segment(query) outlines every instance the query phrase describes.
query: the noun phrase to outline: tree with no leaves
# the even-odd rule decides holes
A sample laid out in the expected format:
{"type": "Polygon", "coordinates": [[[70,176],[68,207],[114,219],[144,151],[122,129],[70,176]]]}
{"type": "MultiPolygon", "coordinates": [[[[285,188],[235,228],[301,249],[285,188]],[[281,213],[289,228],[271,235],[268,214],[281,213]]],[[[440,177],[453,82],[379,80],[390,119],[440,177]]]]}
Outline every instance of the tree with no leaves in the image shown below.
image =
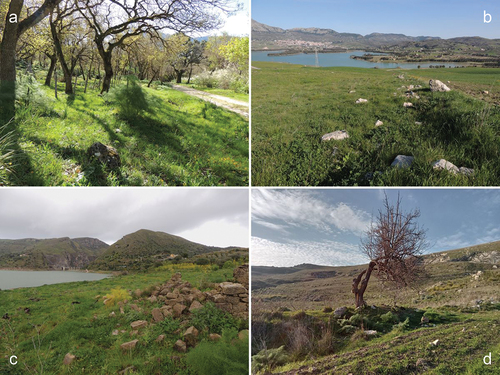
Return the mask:
{"type": "Polygon", "coordinates": [[[399,288],[407,286],[421,275],[423,268],[423,263],[419,256],[428,246],[426,239],[426,232],[417,222],[421,212],[417,209],[406,213],[401,210],[401,199],[399,195],[395,205],[391,205],[386,194],[383,209],[379,210],[377,218],[371,224],[366,233],[366,238],[362,239],[361,248],[362,252],[369,257],[370,261],[367,268],[360,273],[352,282],[352,292],[355,296],[355,304],[356,308],[365,306],[366,304],[363,297],[372,273],[384,282],[389,282],[399,288]]]}

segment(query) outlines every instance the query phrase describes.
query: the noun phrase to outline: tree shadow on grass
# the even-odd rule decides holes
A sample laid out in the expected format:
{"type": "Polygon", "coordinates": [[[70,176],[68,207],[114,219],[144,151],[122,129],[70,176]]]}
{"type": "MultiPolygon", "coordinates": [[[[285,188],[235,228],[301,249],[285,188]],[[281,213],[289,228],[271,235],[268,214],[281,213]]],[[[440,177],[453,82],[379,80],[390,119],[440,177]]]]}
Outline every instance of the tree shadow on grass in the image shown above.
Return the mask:
{"type": "Polygon", "coordinates": [[[7,149],[13,151],[12,161],[11,172],[7,174],[7,184],[15,186],[44,186],[46,184],[43,178],[37,174],[33,168],[30,156],[24,151],[20,145],[20,141],[21,135],[18,129],[18,123],[13,119],[6,123],[8,123],[4,130],[5,133],[13,132],[7,149]]]}
{"type": "Polygon", "coordinates": [[[81,148],[77,148],[71,145],[65,147],[51,143],[37,137],[29,137],[28,139],[36,145],[42,145],[51,149],[55,155],[59,155],[63,160],[73,160],[80,168],[81,172],[83,172],[87,183],[93,186],[104,186],[109,185],[108,180],[109,173],[114,173],[118,181],[126,181],[118,169],[109,169],[102,163],[89,157],[86,150],[81,148]]]}

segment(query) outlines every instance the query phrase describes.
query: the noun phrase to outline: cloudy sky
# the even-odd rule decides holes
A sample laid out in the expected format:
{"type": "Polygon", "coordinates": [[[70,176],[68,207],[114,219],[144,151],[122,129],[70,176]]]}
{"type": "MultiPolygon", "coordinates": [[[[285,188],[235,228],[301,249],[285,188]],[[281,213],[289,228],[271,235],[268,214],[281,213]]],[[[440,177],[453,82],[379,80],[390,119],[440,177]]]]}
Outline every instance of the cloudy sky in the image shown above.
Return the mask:
{"type": "Polygon", "coordinates": [[[465,36],[480,36],[490,38],[499,38],[500,12],[500,2],[496,0],[473,1],[469,0],[427,0],[411,1],[389,0],[252,0],[252,18],[257,21],[268,25],[283,28],[308,27],[329,28],[339,32],[348,32],[366,35],[374,32],[387,33],[401,33],[412,36],[419,36],[423,35],[447,38],[465,36]],[[484,23],[484,11],[492,15],[491,23],[484,23]]]}
{"type": "Polygon", "coordinates": [[[12,188],[0,190],[0,239],[74,237],[94,237],[111,244],[124,236],[140,229],[146,229],[178,235],[192,241],[213,246],[235,246],[248,247],[249,230],[248,217],[248,190],[244,189],[177,188],[173,189],[107,188],[12,188]]]}
{"type": "Polygon", "coordinates": [[[427,238],[431,246],[427,252],[443,251],[500,240],[500,189],[341,189],[252,189],[252,228],[251,253],[253,265],[282,266],[291,266],[304,263],[327,265],[350,265],[363,263],[367,261],[359,251],[360,240],[375,215],[382,206],[385,190],[391,202],[395,201],[399,192],[402,199],[402,208],[407,211],[419,208],[421,213],[419,222],[427,231],[427,238]]]}

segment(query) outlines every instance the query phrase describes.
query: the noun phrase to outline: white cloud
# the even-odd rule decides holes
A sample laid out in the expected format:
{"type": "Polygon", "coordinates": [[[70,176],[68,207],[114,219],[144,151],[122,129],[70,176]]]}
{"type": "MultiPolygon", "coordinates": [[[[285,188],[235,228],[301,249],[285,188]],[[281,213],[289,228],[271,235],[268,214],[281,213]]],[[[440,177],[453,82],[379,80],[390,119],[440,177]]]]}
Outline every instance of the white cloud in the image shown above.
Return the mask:
{"type": "Polygon", "coordinates": [[[444,250],[457,249],[470,246],[474,243],[469,239],[465,239],[464,236],[465,236],[464,232],[459,232],[454,234],[440,238],[435,243],[434,247],[439,250],[444,250]]]}
{"type": "Polygon", "coordinates": [[[325,241],[321,242],[313,241],[292,241],[288,243],[280,243],[257,237],[252,237],[251,242],[251,264],[257,266],[266,266],[289,267],[305,263],[330,266],[353,265],[366,263],[369,260],[363,256],[356,245],[334,241],[325,241]]]}
{"type": "Polygon", "coordinates": [[[363,233],[368,228],[369,222],[368,217],[370,216],[365,212],[360,210],[356,210],[344,203],[340,203],[335,206],[331,205],[320,199],[312,192],[308,192],[301,190],[284,190],[254,189],[252,192],[252,220],[260,224],[264,222],[276,221],[280,221],[280,225],[286,227],[310,227],[325,233],[332,233],[334,228],[343,232],[351,232],[358,235],[363,233]]]}

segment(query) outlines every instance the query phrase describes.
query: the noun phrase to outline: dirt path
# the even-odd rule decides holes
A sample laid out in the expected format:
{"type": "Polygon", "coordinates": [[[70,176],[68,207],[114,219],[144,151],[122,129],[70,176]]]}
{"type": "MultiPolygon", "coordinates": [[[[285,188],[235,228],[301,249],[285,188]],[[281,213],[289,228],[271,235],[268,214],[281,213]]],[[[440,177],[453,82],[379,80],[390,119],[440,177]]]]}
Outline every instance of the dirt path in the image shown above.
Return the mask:
{"type": "Polygon", "coordinates": [[[249,114],[249,103],[213,94],[198,90],[188,87],[176,85],[172,85],[174,89],[199,98],[239,114],[244,117],[248,118],[249,114]]]}

